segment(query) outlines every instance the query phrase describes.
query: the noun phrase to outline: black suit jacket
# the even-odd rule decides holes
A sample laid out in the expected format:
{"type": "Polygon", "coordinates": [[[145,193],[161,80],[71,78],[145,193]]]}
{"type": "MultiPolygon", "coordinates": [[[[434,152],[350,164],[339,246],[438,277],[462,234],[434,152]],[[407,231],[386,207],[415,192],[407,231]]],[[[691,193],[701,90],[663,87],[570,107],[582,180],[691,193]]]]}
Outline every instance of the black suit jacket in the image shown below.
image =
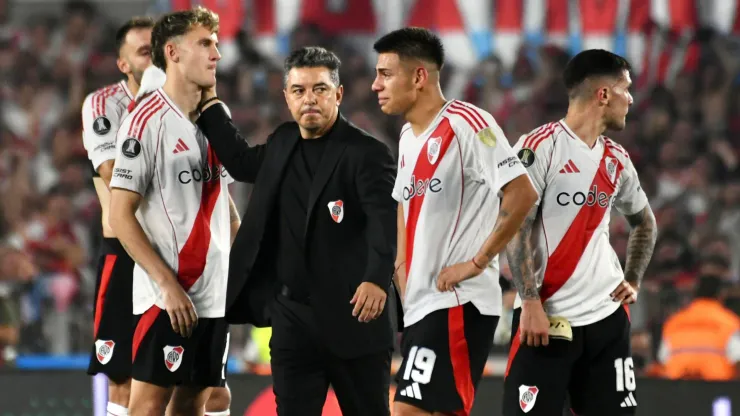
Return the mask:
{"type": "MultiPolygon", "coordinates": [[[[397,204],[391,195],[396,171],[391,153],[385,145],[350,123],[340,115],[332,129],[310,191],[305,230],[306,263],[310,279],[310,303],[327,347],[341,357],[349,358],[393,347],[393,332],[387,306],[379,318],[368,323],[361,323],[351,314],[353,307],[349,302],[361,282],[372,282],[386,290],[391,300],[397,299],[391,288],[396,241],[397,204]],[[343,204],[343,220],[338,223],[333,221],[328,204],[340,200],[343,204]]],[[[269,307],[279,286],[274,266],[276,250],[275,206],[282,177],[292,151],[301,139],[297,122],[281,124],[269,137],[266,144],[251,147],[240,135],[222,105],[213,105],[203,112],[197,122],[222,164],[235,180],[255,184],[250,201],[231,251],[227,293],[226,316],[228,322],[236,324],[249,323],[259,327],[270,326],[269,307]]]]}

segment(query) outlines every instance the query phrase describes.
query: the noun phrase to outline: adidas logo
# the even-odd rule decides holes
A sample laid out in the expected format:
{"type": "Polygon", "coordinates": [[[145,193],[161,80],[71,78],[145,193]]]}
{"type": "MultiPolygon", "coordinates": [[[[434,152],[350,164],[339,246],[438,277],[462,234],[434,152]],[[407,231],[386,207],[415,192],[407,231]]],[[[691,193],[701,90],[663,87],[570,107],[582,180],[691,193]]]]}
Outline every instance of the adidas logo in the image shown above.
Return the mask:
{"type": "Polygon", "coordinates": [[[176,146],[173,152],[173,154],[175,154],[189,150],[191,150],[189,148],[184,141],[180,138],[178,141],[176,146]]]}
{"type": "Polygon", "coordinates": [[[633,407],[637,406],[637,404],[632,392],[630,392],[626,398],[625,398],[621,404],[622,409],[623,408],[628,407],[633,407]]]}
{"type": "Polygon", "coordinates": [[[421,400],[422,398],[421,391],[420,393],[419,383],[414,382],[401,391],[400,394],[402,396],[409,397],[414,399],[421,400]]]}
{"type": "Polygon", "coordinates": [[[576,165],[574,164],[572,160],[569,160],[565,165],[559,172],[562,173],[578,173],[580,172],[576,165]]]}

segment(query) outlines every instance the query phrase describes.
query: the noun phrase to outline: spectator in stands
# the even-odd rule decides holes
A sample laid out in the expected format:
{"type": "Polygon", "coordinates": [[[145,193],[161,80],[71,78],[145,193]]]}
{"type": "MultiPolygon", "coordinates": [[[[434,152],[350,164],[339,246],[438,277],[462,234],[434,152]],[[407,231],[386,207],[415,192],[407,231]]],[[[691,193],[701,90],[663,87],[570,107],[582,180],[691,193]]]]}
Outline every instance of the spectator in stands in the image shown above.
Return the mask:
{"type": "Polygon", "coordinates": [[[730,380],[740,376],[740,317],[722,305],[722,294],[725,281],[721,276],[708,274],[699,278],[695,301],[668,319],[663,330],[663,337],[658,356],[664,367],[664,374],[666,378],[677,379],[730,380]]]}
{"type": "Polygon", "coordinates": [[[8,247],[0,247],[0,367],[13,361],[17,352],[17,346],[20,340],[22,323],[20,317],[20,305],[16,298],[21,286],[30,281],[39,273],[29,256],[21,251],[8,247]]]}

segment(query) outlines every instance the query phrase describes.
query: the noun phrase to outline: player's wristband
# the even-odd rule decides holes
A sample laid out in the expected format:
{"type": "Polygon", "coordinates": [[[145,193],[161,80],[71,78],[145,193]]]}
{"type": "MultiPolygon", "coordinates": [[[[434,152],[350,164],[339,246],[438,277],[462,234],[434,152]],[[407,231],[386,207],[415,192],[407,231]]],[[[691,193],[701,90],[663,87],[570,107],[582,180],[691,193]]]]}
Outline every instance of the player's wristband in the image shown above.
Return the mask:
{"type": "Polygon", "coordinates": [[[486,267],[481,267],[480,264],[479,266],[475,260],[475,257],[473,257],[471,261],[475,267],[481,270],[484,270],[485,268],[486,267]]]}
{"type": "Polygon", "coordinates": [[[198,108],[198,113],[202,113],[203,109],[205,106],[206,105],[212,101],[219,100],[219,97],[217,96],[213,97],[212,97],[206,100],[201,103],[200,104],[198,108]]]}

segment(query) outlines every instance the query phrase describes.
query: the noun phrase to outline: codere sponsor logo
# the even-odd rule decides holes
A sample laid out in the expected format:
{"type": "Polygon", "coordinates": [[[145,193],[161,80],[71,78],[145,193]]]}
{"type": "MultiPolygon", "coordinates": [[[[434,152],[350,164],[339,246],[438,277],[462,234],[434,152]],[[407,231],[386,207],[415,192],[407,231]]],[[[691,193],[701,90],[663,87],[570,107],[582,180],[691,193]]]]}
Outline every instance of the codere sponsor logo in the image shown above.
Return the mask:
{"type": "Polygon", "coordinates": [[[403,189],[403,198],[407,201],[416,196],[422,196],[428,191],[434,193],[439,193],[442,189],[442,183],[440,179],[434,178],[423,180],[418,180],[418,182],[413,174],[410,180],[411,184],[403,189]]]}
{"type": "Polygon", "coordinates": [[[567,206],[571,204],[579,206],[585,205],[589,206],[598,205],[603,208],[609,207],[611,198],[609,194],[599,191],[598,187],[594,184],[588,193],[578,192],[573,193],[563,192],[559,193],[556,199],[558,204],[562,206],[567,206]]]}
{"type": "Polygon", "coordinates": [[[190,170],[184,170],[178,173],[178,181],[183,184],[188,184],[192,182],[207,182],[219,179],[227,176],[227,171],[222,165],[210,166],[206,165],[199,169],[195,168],[190,170]]]}

